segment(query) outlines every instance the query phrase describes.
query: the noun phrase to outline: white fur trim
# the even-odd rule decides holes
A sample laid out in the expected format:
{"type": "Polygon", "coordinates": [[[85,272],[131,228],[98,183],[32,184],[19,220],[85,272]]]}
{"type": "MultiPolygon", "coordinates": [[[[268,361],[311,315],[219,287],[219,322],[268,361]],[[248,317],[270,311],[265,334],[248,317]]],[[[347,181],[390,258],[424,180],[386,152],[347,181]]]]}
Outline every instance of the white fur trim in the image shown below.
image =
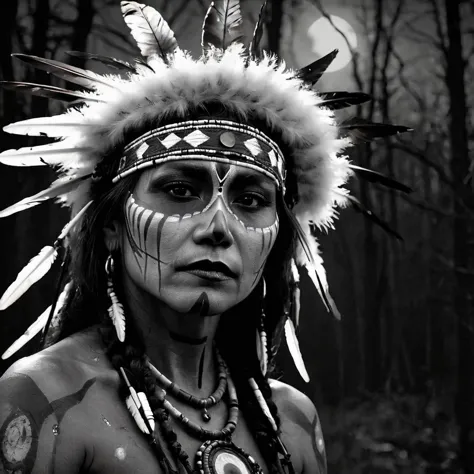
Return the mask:
{"type": "MultiPolygon", "coordinates": [[[[332,113],[317,106],[321,99],[298,79],[294,79],[294,72],[287,69],[284,63],[276,63],[274,58],[266,56],[260,62],[250,61],[247,66],[242,45],[236,45],[223,52],[216,52],[205,60],[194,60],[188,54],[178,51],[168,66],[162,62],[154,65],[155,72],[141,68],[138,74],[129,76],[129,80],[112,76],[107,78],[116,88],[101,89],[97,94],[103,102],[90,103],[80,109],[68,113],[68,118],[95,125],[87,129],[82,136],[67,138],[78,146],[86,145],[93,149],[78,162],[64,161],[64,171],[69,174],[68,169],[71,165],[91,173],[106,153],[115,148],[124,146],[126,131],[135,130],[140,134],[147,132],[147,123],[153,121],[157,126],[162,119],[172,116],[178,120],[185,119],[190,108],[211,101],[219,101],[238,120],[245,122],[250,115],[262,120],[282,139],[284,145],[294,153],[287,161],[292,161],[297,178],[299,201],[294,211],[299,220],[313,220],[319,227],[331,226],[336,213],[334,208],[344,204],[344,195],[347,191],[341,188],[352,173],[347,160],[340,152],[349,144],[346,140],[337,140],[338,130],[332,113]]],[[[82,186],[65,200],[73,207],[73,213],[89,200],[87,186],[82,186]]]]}

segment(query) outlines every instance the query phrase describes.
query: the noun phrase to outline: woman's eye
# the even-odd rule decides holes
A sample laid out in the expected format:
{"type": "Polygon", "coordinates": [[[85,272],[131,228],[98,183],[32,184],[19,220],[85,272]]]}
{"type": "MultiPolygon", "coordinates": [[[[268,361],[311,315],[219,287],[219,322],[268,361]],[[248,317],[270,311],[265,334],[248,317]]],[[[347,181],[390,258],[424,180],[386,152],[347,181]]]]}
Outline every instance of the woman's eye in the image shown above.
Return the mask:
{"type": "Polygon", "coordinates": [[[175,185],[171,185],[167,187],[166,187],[165,191],[169,194],[174,197],[183,198],[188,198],[197,196],[193,189],[189,186],[188,186],[181,184],[177,184],[175,185]]]}
{"type": "Polygon", "coordinates": [[[266,200],[261,195],[252,193],[248,193],[241,196],[236,200],[236,203],[242,206],[250,208],[255,208],[264,206],[266,204],[266,200]]]}

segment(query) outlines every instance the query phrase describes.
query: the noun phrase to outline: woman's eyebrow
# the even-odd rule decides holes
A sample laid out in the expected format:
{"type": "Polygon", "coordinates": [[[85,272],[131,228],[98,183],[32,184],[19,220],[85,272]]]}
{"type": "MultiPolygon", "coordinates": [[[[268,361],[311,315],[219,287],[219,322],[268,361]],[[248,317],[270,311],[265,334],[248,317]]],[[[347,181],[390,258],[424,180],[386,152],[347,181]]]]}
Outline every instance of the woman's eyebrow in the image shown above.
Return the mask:
{"type": "Polygon", "coordinates": [[[149,182],[155,181],[157,179],[164,177],[181,177],[192,178],[202,180],[207,177],[209,179],[210,174],[210,170],[205,167],[201,166],[194,166],[191,164],[177,164],[170,166],[162,165],[152,173],[149,179],[149,182]]]}
{"type": "Polygon", "coordinates": [[[236,175],[233,180],[234,184],[243,185],[257,185],[265,188],[272,189],[275,187],[274,182],[267,177],[260,173],[243,172],[236,175]]]}

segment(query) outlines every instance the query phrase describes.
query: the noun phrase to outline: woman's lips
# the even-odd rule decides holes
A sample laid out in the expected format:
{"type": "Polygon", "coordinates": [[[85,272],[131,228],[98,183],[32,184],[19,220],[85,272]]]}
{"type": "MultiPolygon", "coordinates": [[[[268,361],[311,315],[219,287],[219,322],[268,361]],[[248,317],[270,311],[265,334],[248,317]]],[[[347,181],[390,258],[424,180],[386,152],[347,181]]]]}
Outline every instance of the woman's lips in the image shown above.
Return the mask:
{"type": "Polygon", "coordinates": [[[213,262],[209,260],[202,260],[180,267],[179,270],[192,274],[204,279],[215,281],[224,281],[236,278],[237,275],[226,265],[222,262],[213,262]]]}
{"type": "Polygon", "coordinates": [[[230,280],[233,278],[221,272],[216,271],[212,271],[200,269],[186,269],[185,272],[190,273],[204,279],[214,281],[225,281],[230,280]]]}

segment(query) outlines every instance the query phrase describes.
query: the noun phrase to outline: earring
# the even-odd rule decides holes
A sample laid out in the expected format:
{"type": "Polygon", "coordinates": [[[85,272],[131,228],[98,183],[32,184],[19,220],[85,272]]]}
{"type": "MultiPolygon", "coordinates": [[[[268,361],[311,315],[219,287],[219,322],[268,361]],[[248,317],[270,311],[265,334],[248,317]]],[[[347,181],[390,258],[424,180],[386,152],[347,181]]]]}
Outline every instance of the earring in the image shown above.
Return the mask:
{"type": "Polygon", "coordinates": [[[108,309],[109,315],[114,325],[116,332],[118,338],[120,342],[124,342],[125,338],[125,315],[123,305],[119,302],[114,290],[113,283],[114,262],[111,254],[109,254],[105,265],[105,269],[107,276],[107,292],[109,297],[111,301],[111,305],[108,309]]]}
{"type": "Polygon", "coordinates": [[[267,372],[268,364],[267,341],[267,335],[265,329],[265,317],[264,302],[266,294],[266,284],[263,276],[262,278],[263,284],[262,309],[260,322],[256,332],[256,337],[257,355],[260,362],[260,367],[263,375],[265,376],[267,372]]]}

